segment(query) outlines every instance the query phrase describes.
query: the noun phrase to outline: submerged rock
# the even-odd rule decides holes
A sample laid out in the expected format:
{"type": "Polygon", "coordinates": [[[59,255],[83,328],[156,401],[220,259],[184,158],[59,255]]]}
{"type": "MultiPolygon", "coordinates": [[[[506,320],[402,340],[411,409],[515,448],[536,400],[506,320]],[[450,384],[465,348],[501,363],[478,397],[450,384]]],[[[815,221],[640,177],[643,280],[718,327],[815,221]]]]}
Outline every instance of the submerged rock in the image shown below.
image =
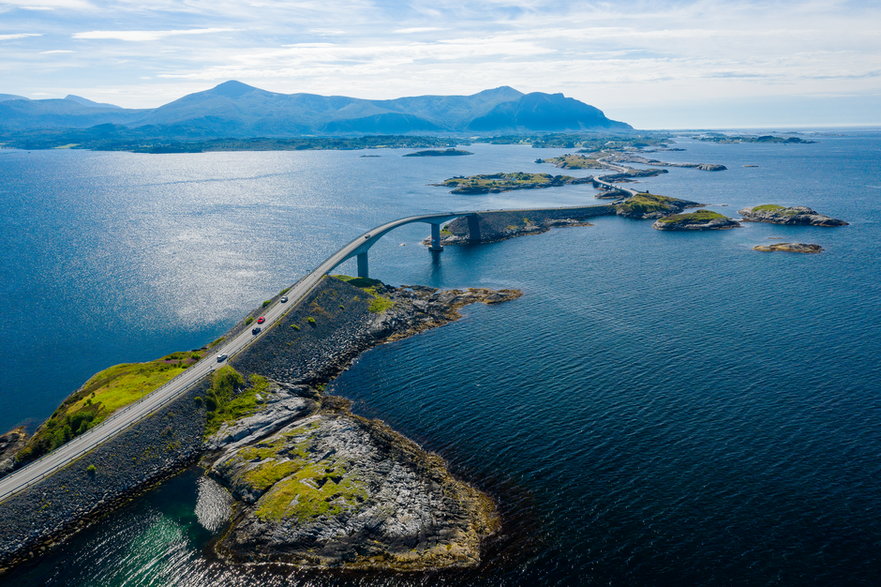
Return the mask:
{"type": "Polygon", "coordinates": [[[733,228],[741,226],[738,222],[719,213],[704,209],[693,212],[682,214],[675,214],[661,218],[655,221],[652,226],[658,230],[674,231],[679,230],[716,230],[733,228]]]}
{"type": "Polygon", "coordinates": [[[773,252],[777,251],[803,253],[819,253],[823,251],[823,249],[819,244],[796,243],[773,243],[771,244],[757,245],[753,247],[753,250],[765,252],[773,252]]]}
{"type": "Polygon", "coordinates": [[[837,226],[849,225],[844,221],[821,214],[806,206],[800,206],[786,207],[774,204],[766,204],[742,209],[738,212],[743,216],[743,220],[749,222],[761,222],[792,225],[837,226]]]}

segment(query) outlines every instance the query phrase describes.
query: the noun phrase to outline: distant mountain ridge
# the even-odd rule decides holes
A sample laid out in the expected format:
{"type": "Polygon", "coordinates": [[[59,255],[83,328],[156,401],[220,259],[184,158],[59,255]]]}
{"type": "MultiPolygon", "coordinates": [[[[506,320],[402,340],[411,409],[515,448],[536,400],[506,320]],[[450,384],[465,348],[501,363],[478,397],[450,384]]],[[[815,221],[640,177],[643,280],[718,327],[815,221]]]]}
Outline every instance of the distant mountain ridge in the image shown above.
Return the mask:
{"type": "Polygon", "coordinates": [[[208,90],[187,95],[155,109],[127,109],[70,95],[63,99],[33,100],[9,94],[0,94],[0,132],[71,129],[87,129],[101,125],[112,125],[133,135],[181,139],[274,137],[279,138],[312,135],[407,134],[414,133],[472,133],[604,130],[629,130],[631,125],[608,119],[599,109],[561,94],[531,93],[525,94],[507,86],[487,90],[471,95],[430,95],[379,100],[302,93],[286,94],[267,91],[236,81],[228,81],[208,90]]]}

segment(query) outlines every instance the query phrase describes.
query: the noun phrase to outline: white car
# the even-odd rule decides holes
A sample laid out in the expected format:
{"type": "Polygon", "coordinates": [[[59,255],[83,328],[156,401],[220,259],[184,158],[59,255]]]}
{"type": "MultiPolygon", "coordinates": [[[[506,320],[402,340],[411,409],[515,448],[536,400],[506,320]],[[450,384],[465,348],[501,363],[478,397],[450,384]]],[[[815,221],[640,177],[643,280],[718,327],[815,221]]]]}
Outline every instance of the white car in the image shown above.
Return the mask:
{"type": "Polygon", "coordinates": [[[218,354],[216,358],[216,359],[218,363],[221,362],[225,361],[228,357],[228,354],[218,354]]]}

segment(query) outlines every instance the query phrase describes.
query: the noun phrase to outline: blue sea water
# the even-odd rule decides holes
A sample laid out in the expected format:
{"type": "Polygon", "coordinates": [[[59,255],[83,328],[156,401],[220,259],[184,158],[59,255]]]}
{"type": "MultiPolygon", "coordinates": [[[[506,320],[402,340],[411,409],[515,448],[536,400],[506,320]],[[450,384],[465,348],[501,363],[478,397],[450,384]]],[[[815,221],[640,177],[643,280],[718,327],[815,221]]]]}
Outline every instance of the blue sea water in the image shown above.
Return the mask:
{"type": "MultiPolygon", "coordinates": [[[[473,571],[414,576],[301,574],[287,569],[230,568],[210,554],[211,535],[194,516],[197,473],[182,475],[5,580],[22,584],[346,584],[352,582],[398,584],[875,584],[881,573],[881,271],[881,132],[819,132],[816,145],[718,144],[679,140],[686,151],[657,153],[660,160],[723,163],[730,169],[715,173],[679,168],[640,184],[653,192],[696,200],[730,216],[743,206],[765,203],[804,204],[852,223],[839,229],[748,224],[735,231],[663,234],[642,221],[599,217],[591,227],[562,229],[479,247],[448,247],[436,264],[418,243],[426,228],[412,225],[392,233],[370,252],[373,275],[390,283],[521,288],[525,296],[507,304],[466,308],[461,321],[367,352],[331,386],[333,392],[354,399],[356,412],[378,418],[447,459],[454,473],[494,495],[504,518],[503,532],[489,543],[483,566],[473,571]],[[750,250],[771,237],[822,244],[821,255],[765,254],[750,250]]],[[[430,184],[458,174],[551,170],[532,161],[564,151],[475,144],[473,157],[401,159],[402,152],[296,152],[148,155],[121,153],[0,151],[0,216],[3,250],[0,427],[39,421],[94,371],[117,362],[143,360],[212,340],[249,309],[296,279],[351,237],[385,220],[424,211],[593,202],[588,185],[481,196],[454,196],[430,184]]]]}

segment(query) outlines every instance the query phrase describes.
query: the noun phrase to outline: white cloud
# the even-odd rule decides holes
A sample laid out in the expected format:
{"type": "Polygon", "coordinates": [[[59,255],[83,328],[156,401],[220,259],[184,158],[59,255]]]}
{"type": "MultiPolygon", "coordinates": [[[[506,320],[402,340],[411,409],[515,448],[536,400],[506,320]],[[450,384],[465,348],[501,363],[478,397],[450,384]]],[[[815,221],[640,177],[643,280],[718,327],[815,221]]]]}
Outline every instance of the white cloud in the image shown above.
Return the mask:
{"type": "Polygon", "coordinates": [[[400,34],[412,34],[419,33],[432,32],[444,30],[442,27],[411,27],[409,28],[404,28],[398,29],[393,31],[393,33],[400,34]]]}
{"type": "Polygon", "coordinates": [[[118,40],[132,42],[143,42],[160,40],[169,37],[185,35],[199,35],[231,32],[237,30],[230,28],[204,28],[200,29],[172,30],[131,30],[78,32],[71,35],[76,39],[101,40],[118,40]]]}
{"type": "Polygon", "coordinates": [[[71,54],[75,53],[74,51],[70,50],[49,50],[45,51],[41,51],[40,54],[43,55],[48,55],[67,54],[71,54]]]}
{"type": "Polygon", "coordinates": [[[43,35],[36,33],[16,33],[14,34],[0,34],[0,41],[10,40],[14,40],[32,37],[38,37],[43,35]]]}
{"type": "Polygon", "coordinates": [[[73,11],[82,10],[91,10],[95,8],[93,4],[85,0],[0,0],[0,12],[13,8],[17,8],[27,10],[43,11],[50,10],[69,10],[73,11]]]}

